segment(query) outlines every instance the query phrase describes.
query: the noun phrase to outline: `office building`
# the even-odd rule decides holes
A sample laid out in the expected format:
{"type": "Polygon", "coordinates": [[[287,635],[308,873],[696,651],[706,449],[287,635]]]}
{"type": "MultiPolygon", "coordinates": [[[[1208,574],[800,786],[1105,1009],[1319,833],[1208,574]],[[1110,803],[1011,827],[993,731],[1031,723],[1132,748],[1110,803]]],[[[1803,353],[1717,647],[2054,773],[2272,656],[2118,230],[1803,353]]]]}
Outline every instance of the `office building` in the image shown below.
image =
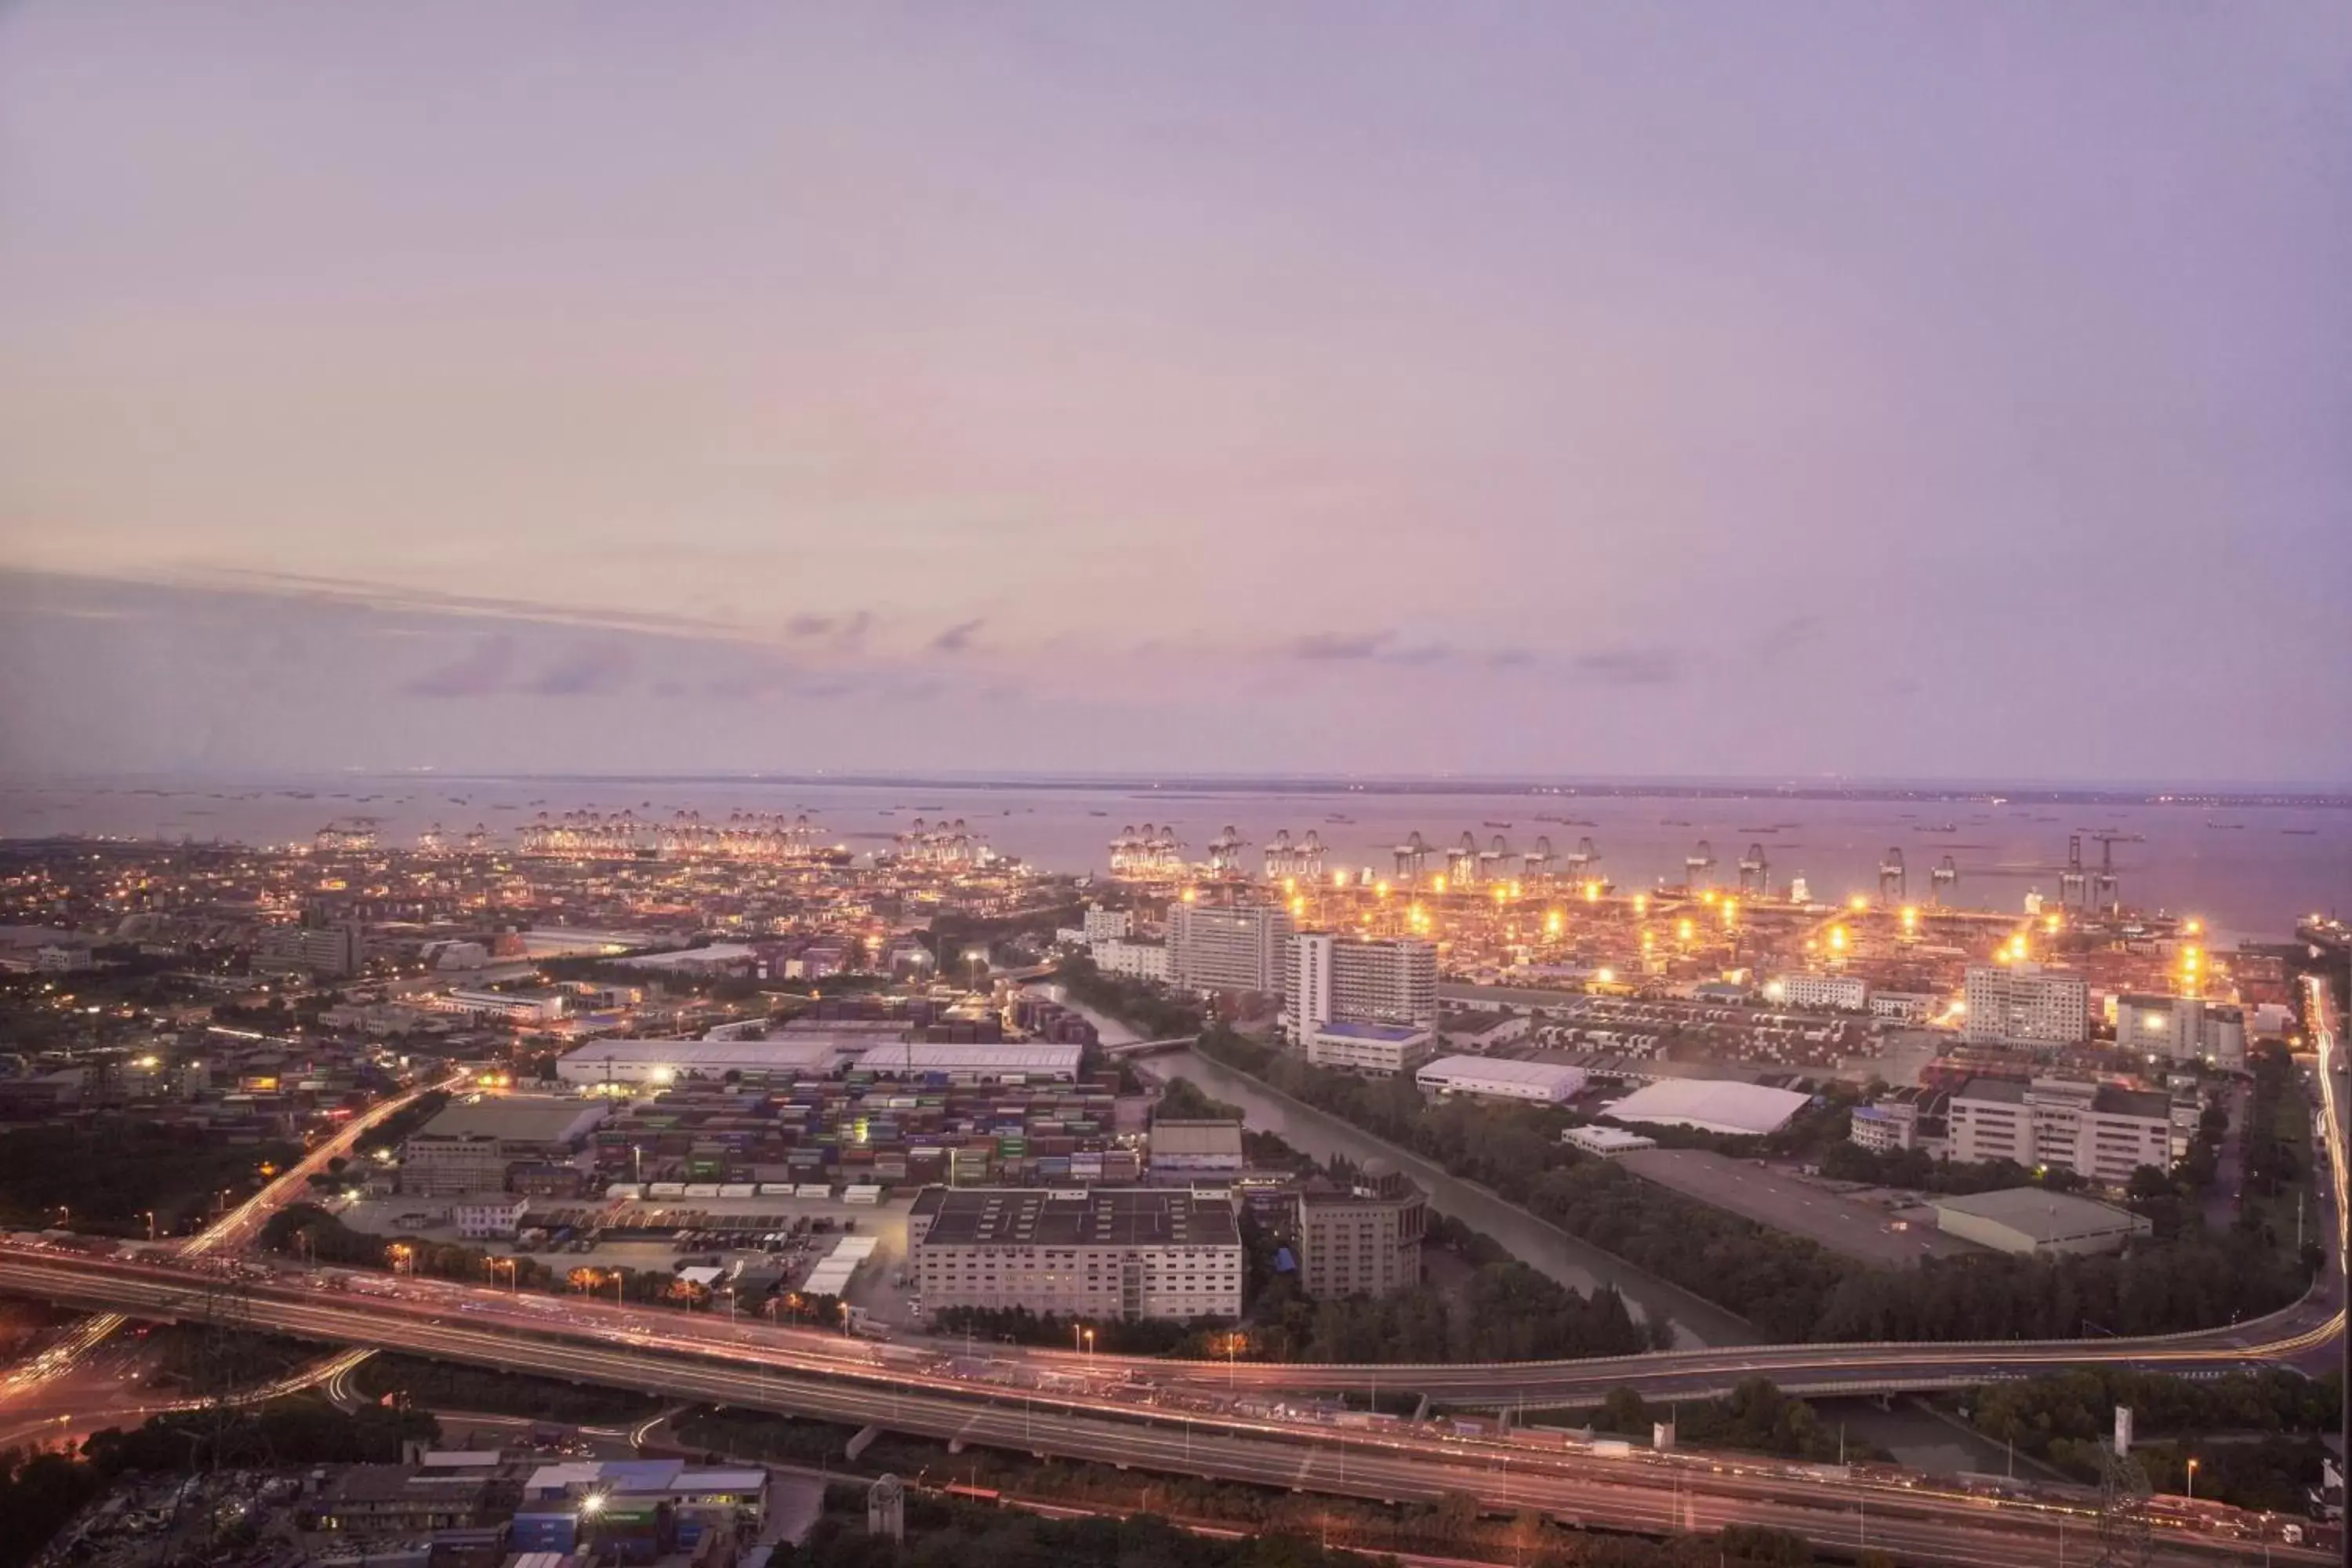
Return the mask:
{"type": "Polygon", "coordinates": [[[1095,942],[1090,953],[1098,969],[1104,973],[1163,983],[1171,978],[1168,948],[1163,943],[1120,938],[1095,942]]]}
{"type": "Polygon", "coordinates": [[[2046,971],[2033,963],[2001,965],[1971,965],[1966,972],[1964,1036],[1969,1043],[2029,1046],[2077,1044],[2089,1038],[2088,985],[2079,976],[2046,971]]]}
{"type": "Polygon", "coordinates": [[[1865,981],[1857,975],[1798,972],[1777,976],[1764,987],[1767,1000],[1796,1008],[1862,1010],[1868,1005],[1869,989],[1865,981]]]}
{"type": "Polygon", "coordinates": [[[1099,906],[1088,906],[1083,912],[1081,932],[1083,941],[1089,945],[1128,937],[1132,933],[1132,917],[1129,910],[1107,909],[1099,906]]]}
{"type": "Polygon", "coordinates": [[[1931,1198],[1939,1229],[2004,1253],[2021,1256],[2113,1251],[2135,1237],[2150,1234],[2152,1226],[2147,1218],[2099,1203],[2030,1186],[1969,1195],[1931,1198]]]}
{"type": "Polygon", "coordinates": [[[1276,906],[1213,907],[1178,902],[1171,907],[1167,952],[1171,984],[1195,994],[1231,991],[1282,995],[1285,983],[1285,959],[1294,927],[1289,912],[1276,906]]]}
{"type": "Polygon", "coordinates": [[[1427,1196],[1408,1178],[1379,1161],[1369,1162],[1352,1184],[1344,1188],[1318,1176],[1303,1184],[1295,1196],[1294,1228],[1302,1285],[1308,1296],[1321,1299],[1382,1294],[1416,1285],[1421,1279],[1421,1247],[1427,1225],[1427,1196]]]}
{"type": "Polygon", "coordinates": [[[346,923],[268,927],[260,932],[253,965],[265,973],[305,972],[338,975],[356,974],[364,963],[364,939],[359,924],[346,923]]]}
{"type": "Polygon", "coordinates": [[[2200,1061],[2223,1068],[2242,1068],[2246,1058],[2243,1010],[2236,1006],[2192,997],[2126,993],[2116,999],[2116,1039],[2119,1051],[2176,1062],[2200,1061]]]}
{"type": "Polygon", "coordinates": [[[454,1205],[451,1215],[460,1239],[513,1241],[530,1207],[528,1198],[502,1196],[454,1205]]]}
{"type": "Polygon", "coordinates": [[[933,1310],[960,1306],[996,1309],[1014,1307],[1078,1318],[1239,1318],[1242,1304],[1243,1249],[1233,1199],[1224,1189],[1011,1189],[929,1187],[919,1195],[908,1220],[908,1258],[924,1302],[933,1310]]]}
{"type": "Polygon", "coordinates": [[[2006,1159],[2026,1167],[2061,1167],[2105,1185],[2123,1187],[2139,1166],[2170,1167],[2171,1105],[2166,1094],[2046,1077],[2029,1083],[1979,1077],[1970,1079],[1953,1094],[1949,1110],[1950,1157],[1960,1163],[2006,1159]]]}
{"type": "Polygon", "coordinates": [[[1419,939],[1364,939],[1309,931],[1291,938],[1285,995],[1288,1011],[1302,1038],[1307,1029],[1334,1022],[1373,1023],[1433,1029],[1438,1019],[1436,946],[1419,939]]]}

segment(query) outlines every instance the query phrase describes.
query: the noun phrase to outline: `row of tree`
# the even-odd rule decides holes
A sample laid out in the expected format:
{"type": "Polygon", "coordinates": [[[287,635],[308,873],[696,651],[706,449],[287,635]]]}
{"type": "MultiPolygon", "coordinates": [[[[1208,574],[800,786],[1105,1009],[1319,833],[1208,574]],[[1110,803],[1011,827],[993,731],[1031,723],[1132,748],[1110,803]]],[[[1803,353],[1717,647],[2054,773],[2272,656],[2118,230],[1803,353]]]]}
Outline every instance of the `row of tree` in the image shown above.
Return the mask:
{"type": "Polygon", "coordinates": [[[1364,1079],[1326,1072],[1290,1057],[1262,1054],[1210,1031],[1202,1048],[1236,1067],[1251,1063],[1264,1081],[1484,1185],[1582,1239],[1744,1316],[1776,1340],[1941,1340],[2072,1337],[2102,1331],[2123,1335],[2203,1329],[2273,1310],[2293,1301],[2307,1283],[2309,1262],[2283,1259],[2257,1236],[2187,1231],[2170,1242],[2141,1244],[2125,1255],[2032,1258],[1990,1256],[1925,1261],[1914,1270],[1874,1269],[1839,1257],[1803,1238],[1778,1232],[1643,1181],[1620,1164],[1584,1157],[1558,1140],[1555,1110],[1454,1100],[1428,1103],[1409,1079],[1364,1079]]]}

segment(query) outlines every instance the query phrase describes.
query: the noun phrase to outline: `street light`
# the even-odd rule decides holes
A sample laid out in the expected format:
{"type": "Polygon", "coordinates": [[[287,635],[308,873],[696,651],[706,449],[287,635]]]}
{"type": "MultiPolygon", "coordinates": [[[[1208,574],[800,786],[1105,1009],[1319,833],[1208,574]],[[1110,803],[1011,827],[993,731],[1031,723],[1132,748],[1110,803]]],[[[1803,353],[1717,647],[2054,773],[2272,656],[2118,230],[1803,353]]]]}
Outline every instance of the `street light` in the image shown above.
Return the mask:
{"type": "Polygon", "coordinates": [[[2194,1479],[2200,1461],[2193,1457],[2188,1459],[2186,1464],[2187,1489],[2186,1493],[2187,1500],[2194,1502],[2194,1479]]]}

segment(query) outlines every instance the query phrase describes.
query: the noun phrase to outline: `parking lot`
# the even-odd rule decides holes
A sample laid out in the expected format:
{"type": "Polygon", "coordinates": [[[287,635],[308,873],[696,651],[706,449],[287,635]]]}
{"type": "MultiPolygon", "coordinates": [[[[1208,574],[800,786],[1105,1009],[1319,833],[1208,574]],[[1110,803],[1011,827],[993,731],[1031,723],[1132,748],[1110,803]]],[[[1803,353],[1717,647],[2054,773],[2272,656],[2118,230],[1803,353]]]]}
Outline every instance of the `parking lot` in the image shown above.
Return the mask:
{"type": "Polygon", "coordinates": [[[1801,1176],[1706,1151],[1658,1149],[1636,1151],[1622,1157],[1622,1164],[1643,1177],[1696,1200],[1786,1233],[1804,1237],[1842,1256],[1878,1266],[1903,1266],[1924,1258],[1960,1256],[1982,1249],[1909,1216],[1916,1213],[1855,1200],[1801,1176]]]}

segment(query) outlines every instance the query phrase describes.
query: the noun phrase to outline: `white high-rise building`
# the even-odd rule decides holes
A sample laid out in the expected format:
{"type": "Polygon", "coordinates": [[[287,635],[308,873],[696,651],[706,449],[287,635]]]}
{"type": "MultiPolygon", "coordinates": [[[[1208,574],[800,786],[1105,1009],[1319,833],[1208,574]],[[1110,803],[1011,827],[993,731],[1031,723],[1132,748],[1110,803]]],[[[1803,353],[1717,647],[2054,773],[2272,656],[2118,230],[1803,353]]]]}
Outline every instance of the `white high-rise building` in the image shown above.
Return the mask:
{"type": "Polygon", "coordinates": [[[1315,1064],[1390,1074],[1404,1070],[1429,1055],[1437,1015],[1437,960],[1435,944],[1414,939],[1364,940],[1313,931],[1292,939],[1285,995],[1293,1035],[1315,1064]]]}
{"type": "Polygon", "coordinates": [[[1177,902],[1171,907],[1168,943],[1168,968],[1171,980],[1177,987],[1194,992],[1241,991],[1281,996],[1286,983],[1285,955],[1295,925],[1287,910],[1278,906],[1214,907],[1177,902]]]}
{"type": "Polygon", "coordinates": [[[1970,966],[1966,973],[1964,1037],[1969,1042],[1985,1044],[2057,1045],[2080,1043],[2089,1037],[2088,986],[2080,976],[2047,972],[2034,963],[1970,966]]]}
{"type": "Polygon", "coordinates": [[[1091,948],[1091,957],[1103,973],[1165,983],[1170,977],[1167,947],[1160,942],[1118,939],[1096,942],[1091,948]]]}
{"type": "Polygon", "coordinates": [[[1128,937],[1132,933],[1132,918],[1129,910],[1108,909],[1098,906],[1088,906],[1083,912],[1081,931],[1086,942],[1089,944],[1128,937]]]}

